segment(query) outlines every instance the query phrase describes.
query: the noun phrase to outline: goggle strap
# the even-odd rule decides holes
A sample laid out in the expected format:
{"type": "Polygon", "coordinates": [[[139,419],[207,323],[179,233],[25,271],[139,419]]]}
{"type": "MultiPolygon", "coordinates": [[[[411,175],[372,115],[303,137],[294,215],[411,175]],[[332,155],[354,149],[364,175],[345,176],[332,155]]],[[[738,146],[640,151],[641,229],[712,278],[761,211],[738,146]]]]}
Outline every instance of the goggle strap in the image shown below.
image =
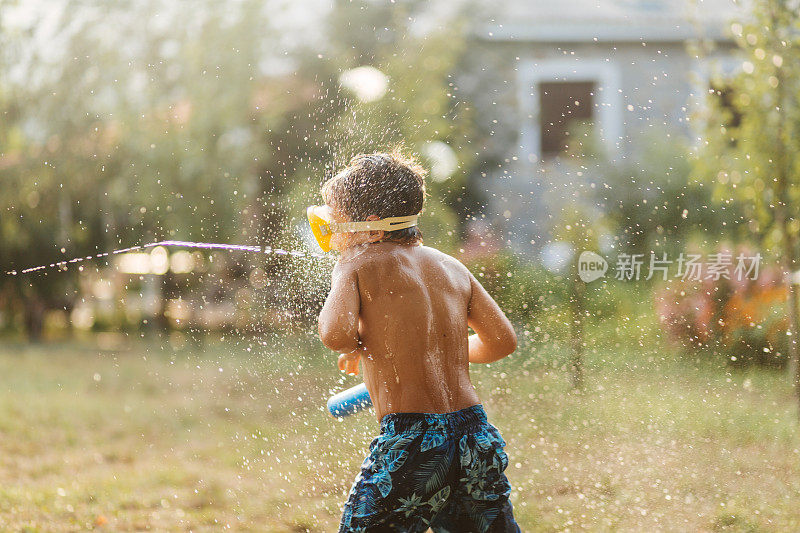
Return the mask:
{"type": "Polygon", "coordinates": [[[348,222],[340,223],[332,223],[328,225],[332,233],[345,233],[365,231],[392,231],[409,228],[417,225],[418,215],[412,215],[410,216],[389,217],[384,219],[373,221],[348,222]]]}

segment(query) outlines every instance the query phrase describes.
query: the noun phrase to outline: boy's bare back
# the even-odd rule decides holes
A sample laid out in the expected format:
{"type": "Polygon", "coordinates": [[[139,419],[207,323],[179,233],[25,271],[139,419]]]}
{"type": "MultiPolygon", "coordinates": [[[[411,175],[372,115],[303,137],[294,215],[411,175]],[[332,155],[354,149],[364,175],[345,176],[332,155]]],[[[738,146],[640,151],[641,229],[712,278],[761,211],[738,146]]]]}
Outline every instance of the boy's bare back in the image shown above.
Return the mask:
{"type": "Polygon", "coordinates": [[[491,362],[514,350],[515,339],[511,325],[492,299],[459,261],[435,249],[419,245],[413,246],[385,242],[363,245],[343,256],[334,271],[331,293],[320,316],[320,333],[325,344],[339,352],[355,351],[353,357],[360,355],[366,383],[379,420],[386,414],[395,412],[448,413],[481,403],[469,378],[469,362],[491,362]],[[479,334],[468,340],[468,324],[479,334]]]}

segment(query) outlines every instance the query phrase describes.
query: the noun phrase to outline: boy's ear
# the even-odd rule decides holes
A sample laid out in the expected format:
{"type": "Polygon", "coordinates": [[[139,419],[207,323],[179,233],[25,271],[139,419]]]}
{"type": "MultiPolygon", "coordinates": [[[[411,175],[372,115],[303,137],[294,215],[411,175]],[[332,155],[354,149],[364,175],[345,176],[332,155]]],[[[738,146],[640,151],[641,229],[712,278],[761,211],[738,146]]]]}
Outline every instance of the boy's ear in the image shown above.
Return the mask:
{"type": "MultiPolygon", "coordinates": [[[[371,243],[381,241],[384,237],[384,230],[378,230],[374,231],[370,231],[368,235],[367,241],[371,243]]],[[[366,221],[376,221],[381,219],[376,215],[369,215],[366,219],[366,221]]]]}

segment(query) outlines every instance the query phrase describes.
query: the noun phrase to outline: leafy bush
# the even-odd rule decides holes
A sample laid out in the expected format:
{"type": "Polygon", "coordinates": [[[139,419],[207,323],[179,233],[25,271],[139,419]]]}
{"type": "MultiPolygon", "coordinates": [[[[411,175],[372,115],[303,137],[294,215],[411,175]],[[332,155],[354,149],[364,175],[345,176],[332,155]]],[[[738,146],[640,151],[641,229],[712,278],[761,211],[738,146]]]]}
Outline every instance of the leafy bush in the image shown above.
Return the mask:
{"type": "Polygon", "coordinates": [[[701,350],[724,356],[729,363],[735,366],[757,365],[775,367],[783,367],[787,362],[788,349],[787,324],[785,309],[787,290],[777,269],[765,269],[756,280],[747,279],[741,280],[722,278],[716,281],[705,279],[699,282],[677,280],[656,292],[656,308],[661,322],[672,340],[691,350],[701,350]]]}
{"type": "MultiPolygon", "coordinates": [[[[571,306],[572,290],[569,277],[551,272],[535,262],[514,256],[507,251],[468,260],[465,264],[497,302],[512,322],[520,328],[525,337],[536,342],[568,339],[570,334],[570,324],[573,319],[571,306]]],[[[608,325],[613,324],[612,333],[618,334],[626,325],[638,323],[630,317],[638,317],[642,312],[641,300],[649,300],[649,287],[634,287],[629,283],[604,280],[585,285],[584,306],[584,324],[588,326],[604,324],[605,330],[609,330],[608,325]]]]}

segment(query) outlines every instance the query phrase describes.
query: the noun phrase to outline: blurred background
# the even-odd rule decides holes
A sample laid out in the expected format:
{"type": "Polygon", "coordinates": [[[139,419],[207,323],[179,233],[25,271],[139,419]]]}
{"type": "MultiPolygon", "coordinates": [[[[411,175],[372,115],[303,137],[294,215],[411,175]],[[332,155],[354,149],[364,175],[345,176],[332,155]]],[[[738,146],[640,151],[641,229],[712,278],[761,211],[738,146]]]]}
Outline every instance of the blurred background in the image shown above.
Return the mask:
{"type": "Polygon", "coordinates": [[[522,531],[794,531],[800,528],[800,465],[797,290],[800,176],[800,2],[794,0],[605,0],[533,1],[303,0],[171,1],[0,0],[0,368],[6,377],[0,388],[0,528],[25,531],[158,530],[334,531],[345,497],[377,426],[368,412],[338,422],[324,412],[327,396],[359,381],[342,375],[316,336],[316,318],[329,287],[333,257],[321,257],[305,220],[305,206],[320,202],[319,186],[359,153],[400,148],[428,168],[428,197],[421,224],[426,243],[460,258],[496,298],[516,326],[521,347],[507,360],[473,369],[473,379],[491,417],[507,439],[513,499],[522,531]],[[166,240],[261,246],[280,253],[146,245],[166,240]],[[605,268],[599,277],[587,278],[590,261],[605,268]]]}

